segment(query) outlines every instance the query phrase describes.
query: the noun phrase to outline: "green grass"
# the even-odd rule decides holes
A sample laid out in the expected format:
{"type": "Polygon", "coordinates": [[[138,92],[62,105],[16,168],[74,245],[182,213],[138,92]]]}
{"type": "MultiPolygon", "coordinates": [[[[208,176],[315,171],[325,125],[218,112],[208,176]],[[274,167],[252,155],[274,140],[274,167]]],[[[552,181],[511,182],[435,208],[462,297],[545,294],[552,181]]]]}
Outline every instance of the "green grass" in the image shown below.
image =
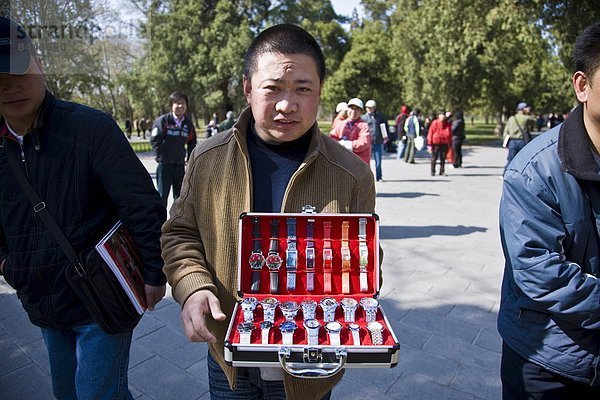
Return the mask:
{"type": "Polygon", "coordinates": [[[152,151],[151,145],[149,141],[145,141],[143,142],[130,142],[131,145],[134,151],[134,152],[139,153],[144,152],[148,152],[152,151]]]}

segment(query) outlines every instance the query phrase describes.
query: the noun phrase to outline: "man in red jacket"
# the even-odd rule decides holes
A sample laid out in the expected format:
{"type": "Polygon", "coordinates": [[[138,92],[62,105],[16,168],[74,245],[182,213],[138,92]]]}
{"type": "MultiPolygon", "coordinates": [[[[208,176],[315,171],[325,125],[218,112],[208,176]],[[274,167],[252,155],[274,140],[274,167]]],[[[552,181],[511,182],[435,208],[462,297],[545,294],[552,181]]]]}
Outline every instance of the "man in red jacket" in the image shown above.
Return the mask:
{"type": "Polygon", "coordinates": [[[449,146],[451,145],[452,141],[451,123],[446,117],[443,110],[438,113],[438,119],[434,120],[430,125],[427,137],[428,144],[431,148],[432,155],[431,160],[431,176],[435,176],[435,168],[437,159],[440,158],[440,168],[439,175],[445,175],[445,161],[449,146]]]}

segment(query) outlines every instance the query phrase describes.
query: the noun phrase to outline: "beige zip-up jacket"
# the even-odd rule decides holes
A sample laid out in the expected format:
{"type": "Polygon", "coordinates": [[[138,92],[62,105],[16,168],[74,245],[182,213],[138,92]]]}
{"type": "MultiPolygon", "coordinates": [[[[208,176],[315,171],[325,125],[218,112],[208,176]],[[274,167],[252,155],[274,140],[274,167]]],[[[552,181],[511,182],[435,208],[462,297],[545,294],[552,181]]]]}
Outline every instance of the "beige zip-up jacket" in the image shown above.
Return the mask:
{"type": "MultiPolygon", "coordinates": [[[[217,343],[209,345],[211,353],[227,375],[231,388],[235,390],[236,370],[224,362],[224,338],[237,299],[238,228],[240,213],[252,211],[252,177],[246,137],[252,117],[251,109],[246,108],[233,128],[209,138],[195,148],[189,161],[180,196],[171,208],[170,217],[163,227],[161,240],[164,269],[175,300],[182,305],[192,293],[207,288],[217,296],[227,319],[221,323],[206,315],[207,327],[217,336],[217,343]]],[[[288,183],[280,212],[299,213],[304,205],[315,205],[317,212],[336,213],[373,213],[375,209],[375,187],[372,171],[361,159],[333,140],[322,134],[315,123],[311,129],[312,139],[305,159],[288,183]]],[[[331,377],[323,379],[300,379],[284,373],[284,382],[287,399],[319,400],[343,377],[341,372],[331,377]]]]}

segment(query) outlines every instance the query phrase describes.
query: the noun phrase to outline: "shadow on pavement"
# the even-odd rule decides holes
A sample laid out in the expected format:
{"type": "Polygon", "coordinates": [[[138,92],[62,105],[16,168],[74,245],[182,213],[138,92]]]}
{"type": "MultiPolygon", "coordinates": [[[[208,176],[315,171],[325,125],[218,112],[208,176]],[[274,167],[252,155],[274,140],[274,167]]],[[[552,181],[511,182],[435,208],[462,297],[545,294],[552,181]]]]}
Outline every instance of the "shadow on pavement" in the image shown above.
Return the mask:
{"type": "Polygon", "coordinates": [[[454,236],[467,235],[476,232],[486,232],[488,229],[484,227],[468,226],[442,226],[436,225],[432,226],[380,226],[380,239],[396,239],[415,238],[435,236],[454,236]]]}
{"type": "Polygon", "coordinates": [[[420,192],[404,192],[402,193],[377,193],[376,197],[387,198],[415,198],[427,196],[434,196],[439,197],[439,194],[426,193],[420,192]]]}

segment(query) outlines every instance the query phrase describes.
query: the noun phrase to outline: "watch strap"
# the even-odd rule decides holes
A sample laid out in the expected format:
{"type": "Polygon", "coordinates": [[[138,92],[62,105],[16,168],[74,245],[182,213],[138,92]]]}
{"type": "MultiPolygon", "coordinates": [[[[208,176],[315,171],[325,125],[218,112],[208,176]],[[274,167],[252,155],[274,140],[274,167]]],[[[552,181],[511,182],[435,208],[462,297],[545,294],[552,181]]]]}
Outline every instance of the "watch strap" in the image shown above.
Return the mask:
{"type": "Polygon", "coordinates": [[[341,244],[342,266],[342,294],[350,294],[350,279],[351,259],[351,255],[349,245],[349,221],[342,221],[342,240],[341,244]]]}
{"type": "Polygon", "coordinates": [[[277,271],[270,271],[270,293],[273,294],[277,294],[279,291],[279,272],[277,271]]]}
{"type": "Polygon", "coordinates": [[[351,330],[351,332],[353,340],[353,344],[356,345],[361,345],[360,338],[360,332],[356,330],[351,330]]]}
{"type": "Polygon", "coordinates": [[[259,271],[252,271],[252,281],[250,291],[253,293],[257,293],[260,289],[260,284],[261,272],[259,271]]]}
{"type": "Polygon", "coordinates": [[[261,331],[261,340],[262,344],[269,344],[269,340],[270,328],[266,328],[265,330],[264,327],[261,331]]]}
{"type": "Polygon", "coordinates": [[[332,267],[333,251],[331,247],[331,231],[332,225],[331,221],[324,221],[323,224],[324,235],[323,242],[323,261],[324,283],[324,293],[332,293],[332,267]]]}

